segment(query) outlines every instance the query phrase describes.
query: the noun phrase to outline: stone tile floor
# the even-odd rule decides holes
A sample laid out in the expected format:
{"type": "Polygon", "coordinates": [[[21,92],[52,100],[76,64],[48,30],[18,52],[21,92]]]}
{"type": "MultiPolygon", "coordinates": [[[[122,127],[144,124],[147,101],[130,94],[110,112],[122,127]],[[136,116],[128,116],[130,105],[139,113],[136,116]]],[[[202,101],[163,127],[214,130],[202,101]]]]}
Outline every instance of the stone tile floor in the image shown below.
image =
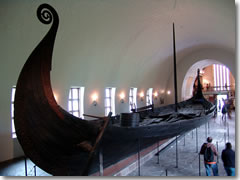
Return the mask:
{"type": "MultiPolygon", "coordinates": [[[[235,150],[235,114],[233,113],[231,119],[227,118],[226,122],[223,121],[220,114],[215,118],[212,119],[206,124],[185,134],[178,138],[178,143],[176,149],[176,141],[165,151],[160,153],[159,156],[155,156],[140,167],[140,176],[200,176],[206,176],[204,164],[202,154],[200,157],[200,169],[199,166],[199,153],[201,146],[206,140],[209,135],[213,138],[213,142],[218,149],[219,157],[218,166],[219,172],[219,176],[226,176],[226,175],[221,158],[221,152],[225,147],[225,142],[231,142],[234,150],[235,150]],[[176,158],[176,150],[177,154],[178,158],[176,158]]],[[[139,170],[137,169],[127,176],[139,176],[139,170]]]]}

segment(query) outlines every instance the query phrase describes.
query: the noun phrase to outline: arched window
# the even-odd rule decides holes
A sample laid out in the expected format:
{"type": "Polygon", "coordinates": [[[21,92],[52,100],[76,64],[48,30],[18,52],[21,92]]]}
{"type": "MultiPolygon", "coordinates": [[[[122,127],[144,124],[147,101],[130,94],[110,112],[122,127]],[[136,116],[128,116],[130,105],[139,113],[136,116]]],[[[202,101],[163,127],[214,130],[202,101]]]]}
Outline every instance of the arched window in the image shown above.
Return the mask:
{"type": "Polygon", "coordinates": [[[15,95],[16,87],[14,86],[12,87],[11,100],[11,115],[12,129],[12,138],[16,138],[17,137],[16,134],[14,120],[14,105],[15,95]]]}
{"type": "Polygon", "coordinates": [[[69,92],[68,109],[70,113],[77,117],[84,118],[83,116],[84,112],[84,87],[71,87],[69,92]]]}
{"type": "Polygon", "coordinates": [[[110,113],[108,112],[112,112],[112,116],[115,116],[115,94],[116,88],[110,87],[109,87],[105,89],[105,116],[106,116],[110,113]]]}
{"type": "Polygon", "coordinates": [[[132,88],[134,87],[130,88],[129,95],[129,111],[132,112],[131,110],[134,109],[138,108],[137,107],[137,88],[132,88]]]}
{"type": "Polygon", "coordinates": [[[214,77],[214,83],[215,89],[213,90],[230,90],[230,81],[229,70],[226,66],[217,64],[215,64],[213,65],[214,77]]]}
{"type": "Polygon", "coordinates": [[[146,98],[146,104],[147,106],[152,104],[152,96],[153,88],[149,88],[147,91],[146,98]]]}

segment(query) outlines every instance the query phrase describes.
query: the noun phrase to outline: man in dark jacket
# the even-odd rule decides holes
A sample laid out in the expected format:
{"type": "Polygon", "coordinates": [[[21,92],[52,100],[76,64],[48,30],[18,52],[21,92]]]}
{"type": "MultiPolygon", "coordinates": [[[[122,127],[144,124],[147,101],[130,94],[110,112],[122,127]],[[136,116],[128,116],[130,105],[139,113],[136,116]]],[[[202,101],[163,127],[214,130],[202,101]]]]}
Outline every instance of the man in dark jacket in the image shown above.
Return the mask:
{"type": "Polygon", "coordinates": [[[221,157],[224,164],[224,167],[228,176],[235,176],[235,153],[232,149],[232,146],[230,142],[228,142],[227,144],[226,142],[226,147],[222,152],[222,153],[221,157]]]}
{"type": "Polygon", "coordinates": [[[204,163],[206,170],[206,174],[207,176],[211,176],[211,168],[213,172],[214,177],[215,176],[218,176],[218,170],[217,159],[218,153],[215,146],[212,143],[212,138],[210,137],[207,138],[207,143],[204,143],[201,148],[200,153],[200,154],[204,155],[204,163]],[[209,153],[212,153],[212,160],[208,161],[205,158],[207,152],[210,147],[211,151],[210,149],[211,152],[209,153]]]}

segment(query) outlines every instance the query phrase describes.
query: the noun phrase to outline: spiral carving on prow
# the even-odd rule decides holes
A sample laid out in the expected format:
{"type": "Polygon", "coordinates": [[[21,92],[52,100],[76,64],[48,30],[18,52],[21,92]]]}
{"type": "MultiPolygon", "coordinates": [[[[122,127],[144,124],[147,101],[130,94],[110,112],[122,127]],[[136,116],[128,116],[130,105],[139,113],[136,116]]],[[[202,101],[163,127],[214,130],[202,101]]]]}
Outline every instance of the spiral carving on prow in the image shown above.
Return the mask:
{"type": "Polygon", "coordinates": [[[54,8],[47,4],[43,4],[39,6],[37,10],[37,16],[40,21],[44,24],[49,24],[54,20],[58,20],[58,16],[54,8]]]}

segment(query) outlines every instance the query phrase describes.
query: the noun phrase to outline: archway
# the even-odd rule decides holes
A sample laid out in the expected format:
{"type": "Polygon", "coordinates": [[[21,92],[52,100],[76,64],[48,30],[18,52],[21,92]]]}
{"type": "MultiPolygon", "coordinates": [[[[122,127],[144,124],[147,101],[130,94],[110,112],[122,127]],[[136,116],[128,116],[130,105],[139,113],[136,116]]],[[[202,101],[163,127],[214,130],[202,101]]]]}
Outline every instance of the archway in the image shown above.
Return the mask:
{"type": "MultiPolygon", "coordinates": [[[[200,70],[211,65],[216,64],[227,66],[216,60],[206,59],[204,59],[206,60],[202,60],[195,63],[190,67],[185,75],[182,86],[182,93],[181,95],[183,100],[184,100],[188,99],[192,97],[193,87],[193,85],[195,81],[197,74],[197,69],[201,69],[200,70]]],[[[235,84],[233,85],[235,86],[235,84]]],[[[233,88],[235,89],[235,87],[233,88]]],[[[235,79],[234,80],[235,82],[235,79]]]]}

